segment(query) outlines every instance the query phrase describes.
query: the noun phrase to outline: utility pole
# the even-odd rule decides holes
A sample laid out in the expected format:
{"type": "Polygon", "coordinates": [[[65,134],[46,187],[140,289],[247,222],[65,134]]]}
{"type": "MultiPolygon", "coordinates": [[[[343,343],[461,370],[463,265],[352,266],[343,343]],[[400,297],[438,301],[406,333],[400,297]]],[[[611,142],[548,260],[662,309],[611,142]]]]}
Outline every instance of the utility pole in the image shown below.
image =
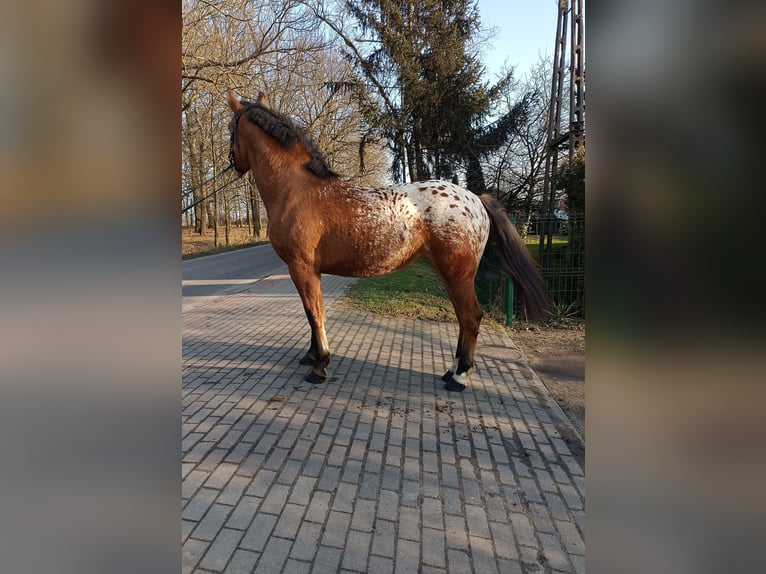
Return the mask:
{"type": "Polygon", "coordinates": [[[571,22],[570,69],[570,104],[569,127],[569,156],[571,161],[578,150],[583,144],[584,136],[584,61],[583,40],[584,36],[583,21],[583,0],[573,0],[571,22]]]}
{"type": "Polygon", "coordinates": [[[546,143],[546,156],[543,187],[542,214],[542,229],[540,233],[539,251],[541,264],[545,269],[547,257],[551,247],[554,228],[552,218],[556,203],[556,192],[554,183],[561,149],[567,143],[570,161],[579,147],[583,145],[584,133],[584,111],[583,4],[582,0],[573,0],[570,8],[570,0],[559,0],[558,5],[556,33],[546,143]],[[561,122],[565,74],[568,67],[569,75],[569,108],[568,129],[562,133],[561,122]],[[571,41],[567,45],[567,33],[571,26],[571,41]]]}

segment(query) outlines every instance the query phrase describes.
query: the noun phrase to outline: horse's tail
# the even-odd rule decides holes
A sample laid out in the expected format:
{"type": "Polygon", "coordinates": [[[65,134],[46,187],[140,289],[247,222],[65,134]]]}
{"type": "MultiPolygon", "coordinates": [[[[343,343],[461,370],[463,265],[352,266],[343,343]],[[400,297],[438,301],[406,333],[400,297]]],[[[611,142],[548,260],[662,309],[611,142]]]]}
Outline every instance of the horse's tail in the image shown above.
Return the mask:
{"type": "Polygon", "coordinates": [[[547,317],[551,308],[551,301],[546,292],[546,285],[537,264],[526,247],[522,239],[512,224],[500,203],[492,195],[484,194],[479,197],[491,219],[490,238],[497,246],[503,265],[511,275],[520,291],[527,313],[528,318],[532,320],[539,320],[547,317]]]}

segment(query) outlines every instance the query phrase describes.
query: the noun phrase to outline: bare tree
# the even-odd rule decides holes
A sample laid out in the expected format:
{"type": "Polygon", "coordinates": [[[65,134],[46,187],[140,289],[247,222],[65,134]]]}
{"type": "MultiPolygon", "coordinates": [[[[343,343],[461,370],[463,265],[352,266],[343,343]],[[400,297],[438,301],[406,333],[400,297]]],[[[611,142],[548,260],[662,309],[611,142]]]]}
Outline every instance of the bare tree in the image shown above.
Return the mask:
{"type": "MultiPolygon", "coordinates": [[[[184,0],[182,47],[182,174],[185,187],[196,186],[223,169],[228,147],[227,124],[231,115],[221,96],[228,87],[253,100],[260,90],[266,91],[274,107],[297,118],[303,122],[336,169],[355,181],[366,182],[379,181],[383,175],[384,154],[380,142],[366,141],[358,103],[348,94],[330,87],[348,81],[350,70],[336,46],[318,31],[320,23],[302,3],[294,0],[267,3],[239,0],[216,4],[203,0],[184,0]],[[368,161],[360,162],[358,153],[366,144],[368,149],[368,161]]],[[[195,230],[202,234],[208,226],[213,228],[217,243],[219,221],[230,227],[232,213],[248,212],[254,236],[260,234],[260,205],[257,189],[249,183],[234,184],[207,200],[201,201],[219,181],[195,191],[194,200],[200,202],[194,213],[195,230]]]]}
{"type": "Polygon", "coordinates": [[[505,105],[509,110],[520,97],[526,96],[528,100],[526,119],[518,125],[515,133],[506,147],[492,157],[487,163],[487,171],[490,175],[490,185],[497,190],[498,195],[508,211],[515,214],[519,220],[520,231],[523,237],[528,233],[532,216],[541,193],[544,173],[546,148],[547,120],[550,101],[549,87],[552,64],[549,58],[540,58],[537,63],[526,75],[522,81],[511,84],[505,94],[505,105]]]}

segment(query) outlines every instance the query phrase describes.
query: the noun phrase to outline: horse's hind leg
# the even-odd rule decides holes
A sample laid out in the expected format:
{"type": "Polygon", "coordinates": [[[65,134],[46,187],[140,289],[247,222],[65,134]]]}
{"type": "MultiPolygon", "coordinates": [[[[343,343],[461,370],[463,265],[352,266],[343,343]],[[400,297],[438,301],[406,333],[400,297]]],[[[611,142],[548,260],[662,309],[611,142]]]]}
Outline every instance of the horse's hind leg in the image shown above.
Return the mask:
{"type": "Polygon", "coordinates": [[[441,378],[445,381],[445,388],[449,391],[463,391],[470,376],[470,372],[473,367],[475,350],[483,312],[476,296],[473,279],[451,277],[445,274],[445,283],[458,319],[460,329],[454,366],[441,378]]]}
{"type": "Polygon", "coordinates": [[[320,275],[306,266],[290,265],[289,268],[291,277],[301,298],[311,330],[311,345],[305,357],[301,360],[301,364],[308,364],[312,365],[312,371],[304,377],[305,380],[314,384],[323,382],[327,377],[327,370],[330,360],[330,353],[324,326],[324,314],[322,301],[320,275]]]}

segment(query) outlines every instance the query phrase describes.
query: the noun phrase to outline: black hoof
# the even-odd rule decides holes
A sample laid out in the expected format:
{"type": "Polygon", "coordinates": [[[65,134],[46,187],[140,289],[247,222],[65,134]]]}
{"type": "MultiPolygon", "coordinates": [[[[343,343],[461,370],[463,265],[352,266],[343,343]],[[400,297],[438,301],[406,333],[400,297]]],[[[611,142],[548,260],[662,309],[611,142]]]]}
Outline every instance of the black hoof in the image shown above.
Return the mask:
{"type": "Polygon", "coordinates": [[[326,377],[322,377],[312,371],[305,376],[304,380],[312,384],[320,384],[326,382],[326,377]]]}
{"type": "Polygon", "coordinates": [[[449,371],[442,377],[445,382],[444,387],[447,391],[458,392],[462,392],[467,387],[455,380],[452,373],[449,371]]]}
{"type": "Polygon", "coordinates": [[[305,366],[313,366],[314,364],[314,360],[312,360],[308,354],[299,360],[299,364],[305,366]]]}
{"type": "Polygon", "coordinates": [[[442,381],[447,382],[451,380],[454,373],[450,370],[448,370],[441,378],[442,381]]]}

